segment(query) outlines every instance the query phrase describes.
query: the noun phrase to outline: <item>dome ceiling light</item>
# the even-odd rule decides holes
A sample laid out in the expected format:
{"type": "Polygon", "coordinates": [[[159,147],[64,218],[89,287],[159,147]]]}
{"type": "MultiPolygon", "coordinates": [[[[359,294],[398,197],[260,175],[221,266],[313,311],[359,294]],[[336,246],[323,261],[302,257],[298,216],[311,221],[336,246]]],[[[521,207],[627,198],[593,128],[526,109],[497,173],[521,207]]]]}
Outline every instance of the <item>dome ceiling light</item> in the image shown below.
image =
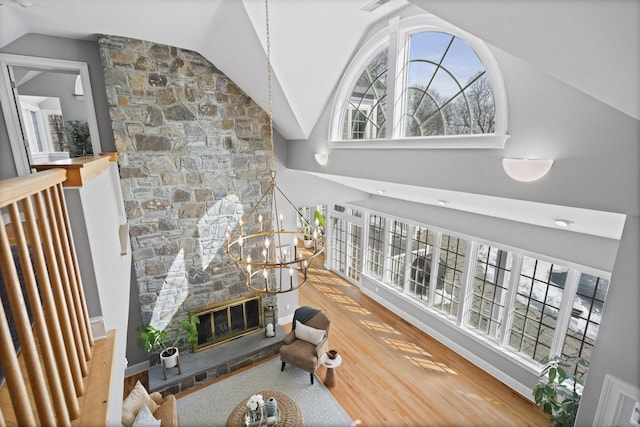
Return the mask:
{"type": "Polygon", "coordinates": [[[546,175],[553,165],[553,159],[527,159],[503,158],[503,167],[508,176],[517,181],[524,182],[531,182],[539,179],[546,175]]]}

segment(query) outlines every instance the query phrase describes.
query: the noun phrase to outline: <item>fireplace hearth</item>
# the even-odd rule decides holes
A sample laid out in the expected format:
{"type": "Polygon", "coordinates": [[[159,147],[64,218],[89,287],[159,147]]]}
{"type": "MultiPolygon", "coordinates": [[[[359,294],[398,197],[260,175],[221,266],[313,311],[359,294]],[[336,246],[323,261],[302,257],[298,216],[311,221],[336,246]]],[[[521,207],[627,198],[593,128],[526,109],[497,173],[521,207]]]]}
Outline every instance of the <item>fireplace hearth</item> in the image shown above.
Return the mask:
{"type": "Polygon", "coordinates": [[[228,375],[235,371],[275,356],[286,333],[280,324],[275,326],[276,336],[271,338],[265,336],[262,331],[255,331],[228,341],[223,345],[217,345],[200,352],[181,355],[181,373],[175,368],[170,369],[165,380],[161,365],[157,364],[149,369],[149,383],[150,391],[158,391],[164,395],[169,394],[177,395],[228,375]]]}

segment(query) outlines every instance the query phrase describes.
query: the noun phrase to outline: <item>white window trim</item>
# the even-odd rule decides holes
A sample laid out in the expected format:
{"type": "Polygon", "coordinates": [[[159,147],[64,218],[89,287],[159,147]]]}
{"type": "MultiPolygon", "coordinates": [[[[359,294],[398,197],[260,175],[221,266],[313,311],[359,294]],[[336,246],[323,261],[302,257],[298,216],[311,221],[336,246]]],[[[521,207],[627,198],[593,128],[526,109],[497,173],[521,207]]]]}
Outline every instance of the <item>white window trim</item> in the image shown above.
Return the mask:
{"type": "MultiPolygon", "coordinates": [[[[400,297],[405,301],[422,309],[430,314],[446,320],[469,337],[490,349],[506,356],[530,372],[537,375],[543,367],[541,363],[511,347],[509,343],[518,284],[521,273],[523,260],[525,256],[544,261],[567,268],[568,272],[550,352],[550,356],[561,356],[563,348],[563,340],[566,335],[571,313],[571,308],[577,292],[581,274],[589,274],[611,281],[611,273],[602,270],[528,251],[507,245],[419,222],[394,216],[374,210],[358,207],[364,217],[363,242],[368,242],[369,215],[378,215],[385,219],[383,260],[385,260],[381,277],[376,277],[368,273],[365,267],[368,255],[366,248],[362,245],[362,268],[360,277],[379,284],[400,297]],[[508,252],[512,258],[509,283],[505,303],[503,319],[500,331],[496,338],[481,333],[467,324],[466,317],[469,311],[470,293],[473,286],[473,272],[475,268],[478,249],[480,245],[488,245],[508,252]],[[402,289],[394,285],[388,280],[386,260],[388,253],[388,244],[389,228],[392,220],[406,223],[409,228],[417,226],[425,228],[434,233],[433,258],[436,262],[432,262],[428,302],[417,298],[407,292],[406,286],[409,276],[405,275],[405,282],[402,289]],[[461,284],[461,290],[457,316],[447,314],[433,305],[437,283],[437,267],[439,263],[441,240],[444,234],[467,241],[466,257],[461,284]]],[[[406,255],[408,258],[412,247],[408,243],[406,255]]],[[[406,240],[412,238],[409,233],[406,240]]],[[[339,272],[333,271],[341,276],[339,272]]]]}
{"type": "Polygon", "coordinates": [[[403,283],[403,292],[408,294],[410,290],[411,281],[410,280],[411,271],[412,250],[411,246],[412,241],[412,237],[416,226],[412,224],[407,223],[407,230],[405,246],[404,278],[403,283]]]}
{"type": "Polygon", "coordinates": [[[480,39],[429,14],[400,19],[396,17],[390,20],[388,25],[365,42],[355,55],[342,76],[332,102],[328,137],[329,149],[468,149],[503,149],[508,138],[508,101],[504,80],[496,59],[487,45],[480,39]],[[406,73],[398,67],[388,70],[387,113],[387,131],[392,134],[391,138],[368,140],[342,140],[342,126],[347,100],[353,84],[373,58],[385,47],[389,47],[389,66],[394,67],[396,63],[403,64],[406,56],[406,44],[408,35],[421,31],[441,31],[449,33],[463,40],[473,49],[485,68],[493,92],[495,107],[495,134],[471,135],[456,135],[428,137],[398,138],[402,130],[402,113],[390,107],[394,105],[404,105],[401,101],[402,92],[399,88],[406,73]]]}

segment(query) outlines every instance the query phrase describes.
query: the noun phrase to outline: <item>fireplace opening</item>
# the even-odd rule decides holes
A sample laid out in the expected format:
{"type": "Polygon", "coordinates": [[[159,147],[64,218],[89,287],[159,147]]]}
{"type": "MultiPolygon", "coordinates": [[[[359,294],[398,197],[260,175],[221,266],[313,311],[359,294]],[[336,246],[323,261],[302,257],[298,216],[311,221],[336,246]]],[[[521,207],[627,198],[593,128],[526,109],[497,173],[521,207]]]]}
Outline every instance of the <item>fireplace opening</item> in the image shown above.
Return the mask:
{"type": "Polygon", "coordinates": [[[199,318],[200,322],[197,326],[198,334],[198,342],[194,347],[194,351],[200,351],[221,344],[230,340],[257,330],[263,328],[263,317],[261,307],[261,299],[259,295],[237,298],[201,308],[190,312],[199,318]]]}

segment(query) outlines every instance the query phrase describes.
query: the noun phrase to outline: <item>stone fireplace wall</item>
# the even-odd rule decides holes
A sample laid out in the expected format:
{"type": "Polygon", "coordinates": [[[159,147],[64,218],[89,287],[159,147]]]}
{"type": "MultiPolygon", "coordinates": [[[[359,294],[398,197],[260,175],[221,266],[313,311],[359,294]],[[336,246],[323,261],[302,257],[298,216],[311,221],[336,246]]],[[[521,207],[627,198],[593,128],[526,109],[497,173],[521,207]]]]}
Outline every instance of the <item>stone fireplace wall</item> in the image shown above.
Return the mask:
{"type": "MultiPolygon", "coordinates": [[[[235,228],[241,216],[255,204],[270,181],[270,146],[267,114],[217,68],[197,53],[140,40],[104,35],[99,40],[112,126],[119,158],[121,182],[133,249],[133,256],[143,320],[161,327],[168,324],[170,332],[178,328],[180,321],[187,318],[190,310],[250,293],[242,275],[224,253],[226,227],[235,228]]],[[[275,296],[262,299],[262,305],[276,305],[275,296]]]]}

